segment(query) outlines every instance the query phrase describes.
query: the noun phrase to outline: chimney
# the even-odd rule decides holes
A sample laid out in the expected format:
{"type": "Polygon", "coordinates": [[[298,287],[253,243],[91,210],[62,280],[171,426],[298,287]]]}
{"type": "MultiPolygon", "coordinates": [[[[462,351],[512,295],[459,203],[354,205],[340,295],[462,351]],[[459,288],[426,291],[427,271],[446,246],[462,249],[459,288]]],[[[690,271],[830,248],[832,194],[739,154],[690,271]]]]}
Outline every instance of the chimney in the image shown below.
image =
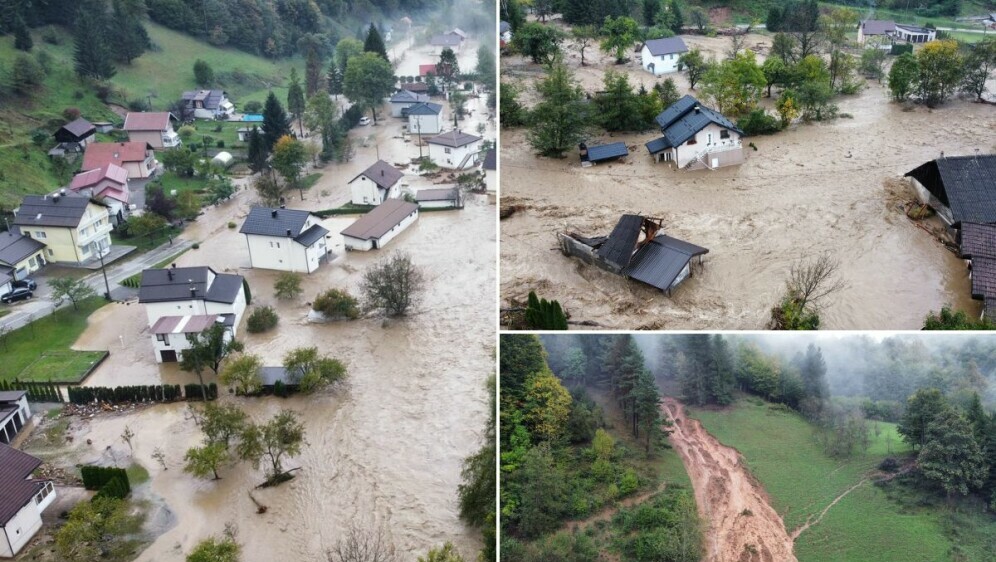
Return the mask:
{"type": "Polygon", "coordinates": [[[287,207],[283,204],[281,204],[280,207],[280,209],[284,209],[287,207]]]}
{"type": "Polygon", "coordinates": [[[293,236],[292,235],[292,233],[291,229],[287,229],[286,231],[286,235],[289,237],[293,236]]]}
{"type": "Polygon", "coordinates": [[[67,193],[65,188],[61,188],[63,189],[60,189],[60,194],[63,196],[67,195],[65,194],[67,193]]]}
{"type": "Polygon", "coordinates": [[[171,266],[174,270],[177,266],[175,262],[171,264],[171,266]]]}
{"type": "Polygon", "coordinates": [[[167,272],[168,278],[171,282],[172,281],[174,276],[172,269],[167,269],[167,272]]]}
{"type": "Polygon", "coordinates": [[[272,218],[276,218],[277,216],[277,211],[278,210],[274,209],[271,212],[271,216],[272,218]]]}
{"type": "Polygon", "coordinates": [[[694,110],[695,113],[698,114],[700,113],[700,107],[697,105],[695,105],[694,110]]]}
{"type": "Polygon", "coordinates": [[[191,286],[189,289],[192,299],[196,297],[196,287],[191,286]]]}
{"type": "Polygon", "coordinates": [[[60,196],[58,193],[56,193],[52,195],[53,204],[54,203],[58,203],[60,196]]]}

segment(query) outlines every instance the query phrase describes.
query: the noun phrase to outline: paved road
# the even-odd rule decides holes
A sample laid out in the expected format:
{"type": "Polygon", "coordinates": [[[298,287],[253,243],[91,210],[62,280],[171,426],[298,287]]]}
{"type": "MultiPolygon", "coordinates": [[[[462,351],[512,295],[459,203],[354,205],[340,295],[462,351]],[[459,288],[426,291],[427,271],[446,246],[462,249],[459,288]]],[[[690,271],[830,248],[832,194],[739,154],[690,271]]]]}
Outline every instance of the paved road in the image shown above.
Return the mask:
{"type": "MultiPolygon", "coordinates": [[[[172,245],[168,242],[140,256],[116,265],[107,266],[107,281],[115,298],[122,298],[132,295],[133,291],[120,286],[120,282],[190,247],[193,241],[174,239],[172,245]]],[[[35,276],[40,285],[35,298],[13,305],[0,305],[12,308],[12,313],[0,319],[0,330],[11,330],[19,328],[36,319],[51,314],[57,309],[55,302],[50,297],[51,292],[46,285],[45,276],[35,276]]],[[[99,270],[83,278],[100,296],[106,292],[103,273],[99,270]]],[[[71,306],[71,303],[66,302],[57,308],[71,306]]]]}

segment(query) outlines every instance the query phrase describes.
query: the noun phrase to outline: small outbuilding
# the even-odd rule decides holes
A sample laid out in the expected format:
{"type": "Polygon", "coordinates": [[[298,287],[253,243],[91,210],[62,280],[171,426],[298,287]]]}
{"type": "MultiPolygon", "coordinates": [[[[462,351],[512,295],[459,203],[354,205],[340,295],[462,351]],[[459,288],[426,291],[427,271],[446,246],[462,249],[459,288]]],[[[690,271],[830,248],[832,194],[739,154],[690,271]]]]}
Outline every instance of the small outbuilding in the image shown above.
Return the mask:
{"type": "Polygon", "coordinates": [[[0,443],[10,444],[16,436],[31,419],[32,415],[28,404],[26,391],[18,390],[16,391],[0,391],[0,443]]]}
{"type": "Polygon", "coordinates": [[[95,139],[96,129],[95,125],[82,117],[74,120],[60,127],[54,134],[55,142],[67,145],[78,145],[79,151],[83,149],[91,142],[95,139]]]}
{"type": "Polygon", "coordinates": [[[347,250],[367,251],[382,248],[391,240],[402,232],[418,219],[419,213],[418,205],[399,199],[389,199],[383,203],[367,213],[341,232],[347,250]]]}
{"type": "Polygon", "coordinates": [[[628,148],[624,142],[617,142],[603,145],[593,145],[589,146],[585,143],[579,144],[580,158],[583,166],[597,164],[603,162],[613,161],[624,157],[629,154],[628,148]]]}
{"type": "Polygon", "coordinates": [[[463,202],[459,187],[454,187],[452,188],[422,189],[416,193],[415,198],[420,208],[463,208],[463,202]]]}

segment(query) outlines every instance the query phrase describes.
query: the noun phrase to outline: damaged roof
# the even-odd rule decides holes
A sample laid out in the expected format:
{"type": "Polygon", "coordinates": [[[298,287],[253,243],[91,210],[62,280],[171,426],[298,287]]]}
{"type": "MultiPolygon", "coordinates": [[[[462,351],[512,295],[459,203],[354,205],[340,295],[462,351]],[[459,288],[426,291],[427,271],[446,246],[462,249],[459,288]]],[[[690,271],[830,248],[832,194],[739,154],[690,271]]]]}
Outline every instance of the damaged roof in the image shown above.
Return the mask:
{"type": "Polygon", "coordinates": [[[627,266],[631,260],[640,235],[643,222],[643,216],[627,214],[622,216],[603,245],[596,250],[598,255],[613,265],[621,269],[627,266]]]}
{"type": "Polygon", "coordinates": [[[671,288],[675,281],[693,257],[708,253],[708,249],[663,234],[659,234],[654,240],[640,248],[622,273],[634,279],[655,287],[661,290],[667,290],[671,288]]]}
{"type": "Polygon", "coordinates": [[[956,226],[960,222],[996,223],[996,154],[974,156],[943,157],[927,162],[905,174],[905,177],[911,177],[916,180],[944,205],[950,208],[953,222],[956,226]]]}

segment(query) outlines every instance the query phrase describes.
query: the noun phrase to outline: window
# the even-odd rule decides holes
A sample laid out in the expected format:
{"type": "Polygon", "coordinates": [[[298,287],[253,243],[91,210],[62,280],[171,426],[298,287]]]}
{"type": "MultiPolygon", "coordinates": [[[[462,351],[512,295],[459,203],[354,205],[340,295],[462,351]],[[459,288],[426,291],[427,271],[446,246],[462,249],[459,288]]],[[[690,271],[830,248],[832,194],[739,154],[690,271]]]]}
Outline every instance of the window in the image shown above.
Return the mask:
{"type": "Polygon", "coordinates": [[[156,335],[157,341],[158,341],[163,343],[164,345],[169,346],[170,344],[169,339],[169,335],[167,334],[158,334],[156,335]]]}
{"type": "Polygon", "coordinates": [[[35,268],[37,265],[36,257],[35,256],[31,256],[33,257],[29,258],[29,265],[31,268],[35,268]]]}
{"type": "Polygon", "coordinates": [[[47,250],[49,257],[54,256],[54,251],[52,249],[48,248],[47,250]]]}
{"type": "Polygon", "coordinates": [[[450,154],[451,153],[451,149],[449,148],[445,148],[444,151],[446,154],[450,154]]]}
{"type": "Polygon", "coordinates": [[[686,144],[690,145],[694,145],[697,144],[697,140],[694,136],[693,138],[689,139],[686,144]]]}
{"type": "Polygon", "coordinates": [[[729,139],[730,137],[729,130],[725,129],[722,129],[720,133],[720,139],[722,140],[729,139]]]}
{"type": "Polygon", "coordinates": [[[40,491],[35,495],[34,500],[36,504],[40,504],[47,496],[54,492],[54,487],[51,481],[47,481],[44,485],[40,491]]]}
{"type": "Polygon", "coordinates": [[[36,231],[34,235],[35,238],[39,239],[43,239],[47,238],[47,236],[46,232],[42,231],[36,231]]]}
{"type": "Polygon", "coordinates": [[[280,246],[280,243],[278,242],[277,241],[276,246],[279,250],[280,246]]]}

